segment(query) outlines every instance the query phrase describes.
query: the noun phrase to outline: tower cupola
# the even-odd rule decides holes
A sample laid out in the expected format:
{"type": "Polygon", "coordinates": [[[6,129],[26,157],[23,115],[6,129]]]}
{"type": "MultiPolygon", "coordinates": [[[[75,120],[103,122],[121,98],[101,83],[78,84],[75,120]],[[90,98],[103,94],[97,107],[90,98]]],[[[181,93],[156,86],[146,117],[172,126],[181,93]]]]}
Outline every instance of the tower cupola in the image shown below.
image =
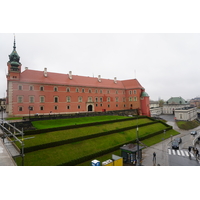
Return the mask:
{"type": "Polygon", "coordinates": [[[14,44],[12,53],[9,55],[9,59],[8,63],[10,63],[11,67],[14,71],[18,71],[19,70],[18,67],[22,64],[18,61],[20,60],[20,56],[18,54],[16,50],[16,46],[15,39],[14,37],[14,44]]]}

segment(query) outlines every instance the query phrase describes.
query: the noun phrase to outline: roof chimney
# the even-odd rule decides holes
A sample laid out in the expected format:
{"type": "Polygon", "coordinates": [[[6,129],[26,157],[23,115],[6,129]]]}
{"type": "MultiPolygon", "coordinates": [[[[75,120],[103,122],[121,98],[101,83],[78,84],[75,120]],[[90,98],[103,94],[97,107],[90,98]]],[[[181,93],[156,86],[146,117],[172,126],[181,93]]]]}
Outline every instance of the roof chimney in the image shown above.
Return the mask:
{"type": "Polygon", "coordinates": [[[25,70],[28,70],[28,67],[25,67],[25,70]]]}
{"type": "Polygon", "coordinates": [[[101,82],[101,75],[98,75],[98,81],[101,82]]]}
{"type": "Polygon", "coordinates": [[[47,77],[47,68],[44,68],[44,76],[47,77]]]}
{"type": "Polygon", "coordinates": [[[69,79],[72,79],[72,71],[69,71],[69,79]]]}
{"type": "Polygon", "coordinates": [[[118,78],[114,77],[114,83],[117,83],[117,79],[118,78]]]}

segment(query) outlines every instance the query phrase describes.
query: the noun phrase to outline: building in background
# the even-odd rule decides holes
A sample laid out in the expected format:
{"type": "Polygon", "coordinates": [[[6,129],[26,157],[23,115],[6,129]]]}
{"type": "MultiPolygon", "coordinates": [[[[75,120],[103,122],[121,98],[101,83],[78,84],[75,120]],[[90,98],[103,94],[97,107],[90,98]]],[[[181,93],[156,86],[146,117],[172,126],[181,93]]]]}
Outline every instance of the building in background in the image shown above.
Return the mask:
{"type": "Polygon", "coordinates": [[[16,50],[15,39],[12,53],[9,56],[9,60],[7,63],[8,68],[7,81],[7,111],[9,115],[20,116],[39,114],[47,114],[54,113],[54,114],[82,112],[102,112],[116,110],[137,109],[139,114],[150,116],[149,97],[145,90],[138,81],[137,79],[133,79],[120,81],[115,77],[113,80],[109,79],[103,79],[100,75],[97,77],[89,77],[74,75],[69,70],[69,74],[64,74],[48,72],[46,68],[42,71],[31,70],[27,68],[22,72],[21,69],[20,57],[16,50]]]}
{"type": "Polygon", "coordinates": [[[0,111],[5,111],[6,109],[6,98],[0,98],[0,111]]]}
{"type": "Polygon", "coordinates": [[[190,100],[190,104],[191,106],[195,106],[199,108],[200,108],[200,97],[196,97],[190,100]]]}
{"type": "Polygon", "coordinates": [[[175,110],[178,109],[189,107],[190,107],[190,106],[187,101],[186,101],[181,97],[171,97],[169,100],[164,103],[163,108],[163,114],[175,114],[175,110]]]}
{"type": "Polygon", "coordinates": [[[156,117],[162,114],[162,106],[161,108],[158,101],[154,101],[150,100],[150,109],[151,117],[156,117]]]}
{"type": "Polygon", "coordinates": [[[196,119],[197,119],[198,115],[197,114],[197,107],[183,107],[185,108],[180,108],[175,110],[175,118],[176,120],[185,121],[192,121],[196,119]]]}

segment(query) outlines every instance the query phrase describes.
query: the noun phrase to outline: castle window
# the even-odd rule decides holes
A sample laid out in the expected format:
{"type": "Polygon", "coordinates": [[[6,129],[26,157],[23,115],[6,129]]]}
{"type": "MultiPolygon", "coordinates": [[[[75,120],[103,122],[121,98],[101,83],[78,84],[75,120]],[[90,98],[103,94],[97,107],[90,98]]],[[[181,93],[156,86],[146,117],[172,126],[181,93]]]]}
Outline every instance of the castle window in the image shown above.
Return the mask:
{"type": "Polygon", "coordinates": [[[44,106],[40,106],[40,110],[43,111],[44,110],[44,106]]]}
{"type": "Polygon", "coordinates": [[[98,102],[98,97],[96,97],[95,100],[95,102],[98,102]]]}
{"type": "Polygon", "coordinates": [[[118,91],[116,89],[116,94],[118,94],[118,91]]]}
{"type": "Polygon", "coordinates": [[[118,107],[118,104],[116,104],[116,107],[118,107]]]}
{"type": "Polygon", "coordinates": [[[78,102],[82,102],[82,97],[78,97],[78,102]]]}
{"type": "Polygon", "coordinates": [[[66,90],[68,92],[70,92],[70,88],[68,86],[66,90]]]}
{"type": "Polygon", "coordinates": [[[110,107],[109,103],[108,106],[109,107],[110,107]]]}
{"type": "Polygon", "coordinates": [[[76,88],[76,92],[79,92],[79,88],[76,88]]]}
{"type": "Polygon", "coordinates": [[[45,101],[45,100],[44,96],[40,96],[40,103],[44,103],[45,101]]]}
{"type": "Polygon", "coordinates": [[[99,105],[102,107],[102,104],[99,105]]]}
{"type": "Polygon", "coordinates": [[[118,102],[119,98],[117,97],[115,98],[116,102],[118,102]]]}
{"type": "Polygon", "coordinates": [[[57,92],[58,90],[58,88],[56,87],[54,87],[54,92],[57,92]]]}
{"type": "Polygon", "coordinates": [[[82,106],[78,105],[78,109],[82,108],[80,107],[82,106]]]}
{"type": "Polygon", "coordinates": [[[19,107],[18,109],[19,111],[23,111],[23,107],[19,107]]]}
{"type": "Polygon", "coordinates": [[[92,102],[92,97],[88,97],[88,102],[92,102]]]}
{"type": "Polygon", "coordinates": [[[54,102],[57,103],[58,103],[58,97],[54,97],[54,102]]]}
{"type": "Polygon", "coordinates": [[[123,101],[124,102],[126,102],[126,98],[124,96],[123,101]]]}
{"type": "Polygon", "coordinates": [[[132,93],[132,91],[129,91],[130,96],[132,93]]]}
{"type": "Polygon", "coordinates": [[[18,96],[18,103],[23,103],[23,96],[18,96]]]}
{"type": "Polygon", "coordinates": [[[67,109],[70,109],[70,105],[67,105],[67,109]]]}
{"type": "Polygon", "coordinates": [[[44,87],[42,85],[40,88],[40,91],[44,91],[44,87]]]}
{"type": "Polygon", "coordinates": [[[138,91],[134,90],[134,94],[137,94],[137,92],[138,91]]]}
{"type": "Polygon", "coordinates": [[[34,108],[33,106],[29,106],[28,108],[31,112],[32,110],[33,112],[34,108]]]}
{"type": "Polygon", "coordinates": [[[100,98],[100,102],[103,102],[103,98],[101,96],[100,98]]]}
{"type": "Polygon", "coordinates": [[[98,107],[98,104],[96,104],[96,107],[98,107]]]}
{"type": "Polygon", "coordinates": [[[33,91],[33,87],[32,84],[29,88],[30,91],[33,91]]]}
{"type": "Polygon", "coordinates": [[[18,88],[20,90],[22,90],[22,85],[19,85],[18,88]]]}
{"type": "Polygon", "coordinates": [[[98,93],[98,90],[96,88],[95,93],[98,93]]]}
{"type": "Polygon", "coordinates": [[[107,97],[107,102],[110,102],[110,97],[107,97]]]}
{"type": "Polygon", "coordinates": [[[111,91],[107,90],[107,94],[110,94],[110,92],[111,91]]]}
{"type": "Polygon", "coordinates": [[[129,101],[132,101],[132,97],[129,97],[129,101]]]}
{"type": "Polygon", "coordinates": [[[67,96],[67,102],[71,102],[71,97],[69,96],[67,96]]]}
{"type": "Polygon", "coordinates": [[[92,93],[92,91],[93,90],[89,89],[89,93],[92,93]]]}
{"type": "Polygon", "coordinates": [[[57,110],[58,108],[58,106],[54,106],[54,109],[57,110]]]}
{"type": "Polygon", "coordinates": [[[82,93],[86,92],[85,91],[84,87],[82,90],[82,93]]]}
{"type": "Polygon", "coordinates": [[[34,103],[34,96],[29,96],[29,103],[34,103]]]}
{"type": "Polygon", "coordinates": [[[102,94],[102,90],[100,90],[100,94],[102,94]]]}
{"type": "Polygon", "coordinates": [[[137,97],[134,97],[134,101],[137,101],[137,97]]]}

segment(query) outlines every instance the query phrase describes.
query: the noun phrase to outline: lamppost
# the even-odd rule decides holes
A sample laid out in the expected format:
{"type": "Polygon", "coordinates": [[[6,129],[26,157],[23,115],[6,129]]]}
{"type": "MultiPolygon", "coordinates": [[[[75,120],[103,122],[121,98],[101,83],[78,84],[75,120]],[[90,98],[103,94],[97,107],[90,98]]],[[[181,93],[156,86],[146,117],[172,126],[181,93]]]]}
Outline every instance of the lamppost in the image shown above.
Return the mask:
{"type": "Polygon", "coordinates": [[[32,110],[31,106],[28,107],[29,111],[29,122],[30,120],[30,111],[32,110]]]}
{"type": "Polygon", "coordinates": [[[140,166],[140,158],[139,145],[139,140],[138,131],[139,133],[138,128],[138,116],[137,119],[137,123],[136,136],[137,140],[136,138],[137,146],[137,166],[140,166]]]}
{"type": "Polygon", "coordinates": [[[1,106],[2,118],[2,125],[3,123],[3,106],[1,106]]]}
{"type": "Polygon", "coordinates": [[[140,157],[139,144],[138,131],[138,130],[138,125],[136,130],[137,130],[136,132],[137,136],[137,157],[138,155],[137,160],[137,165],[140,166],[140,157]]]}

